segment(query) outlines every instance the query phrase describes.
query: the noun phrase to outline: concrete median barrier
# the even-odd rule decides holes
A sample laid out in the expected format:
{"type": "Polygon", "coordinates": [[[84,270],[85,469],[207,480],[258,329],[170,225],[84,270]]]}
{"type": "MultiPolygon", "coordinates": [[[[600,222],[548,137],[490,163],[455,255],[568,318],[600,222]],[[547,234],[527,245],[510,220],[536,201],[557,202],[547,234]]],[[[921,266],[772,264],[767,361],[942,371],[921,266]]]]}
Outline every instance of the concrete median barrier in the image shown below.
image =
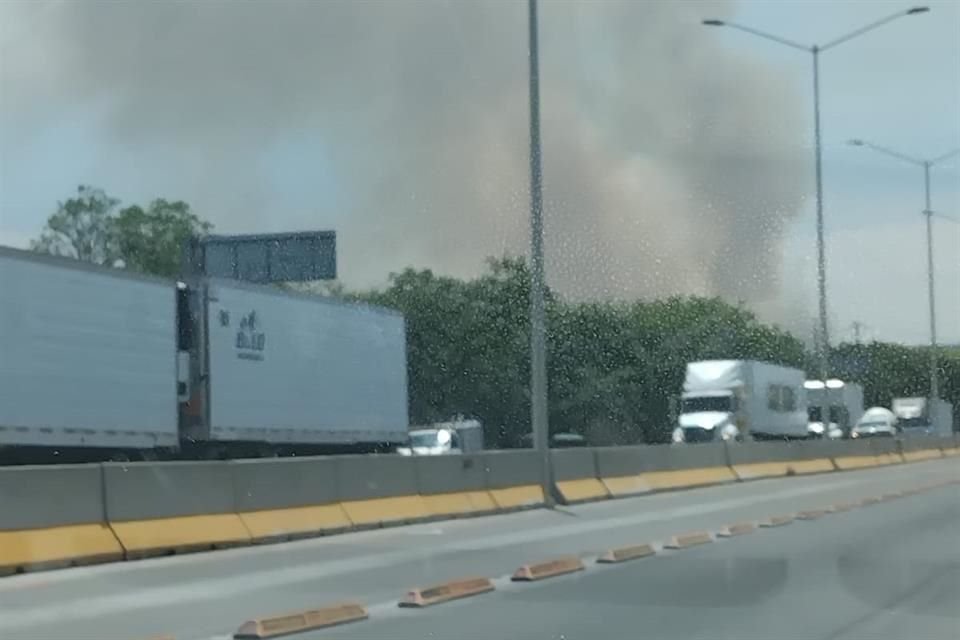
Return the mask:
{"type": "Polygon", "coordinates": [[[102,475],[99,465],[0,468],[0,574],[116,560],[122,558],[122,548],[107,525],[104,516],[102,475]]]}
{"type": "Polygon", "coordinates": [[[341,505],[354,526],[359,527],[383,526],[388,524],[410,522],[427,519],[432,516],[419,492],[414,458],[390,455],[340,456],[337,467],[337,482],[341,505]]]}
{"type": "Polygon", "coordinates": [[[158,463],[103,464],[107,520],[129,558],[167,553],[199,550],[251,543],[251,536],[236,512],[233,482],[229,465],[223,462],[162,462],[158,463]]]}
{"type": "Polygon", "coordinates": [[[736,477],[728,465],[726,453],[722,443],[690,445],[656,445],[596,449],[596,463],[599,477],[612,496],[618,497],[639,494],[655,490],[665,490],[710,485],[736,481],[736,477]]]}
{"type": "Polygon", "coordinates": [[[262,460],[244,460],[227,463],[230,468],[237,512],[254,541],[285,539],[331,533],[348,529],[352,524],[339,501],[337,471],[338,459],[317,457],[262,460]]]}
{"type": "Polygon", "coordinates": [[[875,446],[871,442],[872,438],[862,438],[854,440],[847,440],[828,443],[831,451],[831,458],[838,470],[850,470],[877,466],[882,463],[877,459],[875,446]]]}
{"type": "Polygon", "coordinates": [[[606,447],[594,449],[598,477],[612,497],[623,497],[642,494],[653,490],[641,477],[643,469],[643,447],[631,446],[629,447],[606,447]]]}
{"type": "Polygon", "coordinates": [[[485,464],[487,487],[499,510],[510,510],[540,506],[545,502],[541,484],[541,458],[538,453],[532,450],[488,452],[482,455],[485,464]]]}
{"type": "Polygon", "coordinates": [[[719,443],[688,445],[655,445],[641,448],[642,466],[643,470],[640,477],[654,490],[666,490],[726,483],[735,481],[736,477],[728,465],[724,444],[719,443]]]}
{"type": "Polygon", "coordinates": [[[869,441],[878,465],[886,465],[903,463],[904,460],[900,452],[899,442],[892,438],[872,438],[869,441]]]}
{"type": "Polygon", "coordinates": [[[439,517],[495,512],[497,507],[486,486],[486,473],[484,457],[478,455],[450,455],[446,456],[421,456],[413,458],[418,491],[430,515],[439,517]]]}
{"type": "Polygon", "coordinates": [[[904,461],[909,462],[928,460],[942,457],[942,448],[949,447],[952,439],[933,436],[916,436],[908,435],[899,441],[900,452],[904,461]]]}
{"type": "Polygon", "coordinates": [[[823,441],[811,441],[807,442],[736,442],[727,444],[727,451],[730,465],[739,480],[833,471],[835,468],[830,458],[828,449],[823,441]]]}
{"type": "Polygon", "coordinates": [[[609,498],[610,495],[603,483],[599,480],[595,462],[594,450],[589,449],[560,449],[551,451],[554,482],[564,502],[568,504],[609,498]]]}

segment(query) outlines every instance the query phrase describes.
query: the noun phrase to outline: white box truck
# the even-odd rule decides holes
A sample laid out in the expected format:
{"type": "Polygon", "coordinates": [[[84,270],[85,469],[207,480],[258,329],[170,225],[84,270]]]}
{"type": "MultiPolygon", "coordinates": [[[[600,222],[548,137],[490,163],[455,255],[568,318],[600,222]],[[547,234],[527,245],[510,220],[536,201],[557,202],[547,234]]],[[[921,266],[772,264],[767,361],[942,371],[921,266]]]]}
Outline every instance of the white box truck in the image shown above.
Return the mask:
{"type": "Polygon", "coordinates": [[[943,437],[950,436],[953,431],[953,408],[951,403],[940,399],[931,399],[923,397],[893,398],[891,409],[896,416],[900,429],[904,437],[909,437],[913,435],[935,435],[943,437]]]}
{"type": "Polygon", "coordinates": [[[808,432],[810,437],[817,438],[828,437],[836,439],[850,434],[852,428],[864,414],[864,388],[859,384],[836,379],[830,379],[825,382],[820,380],[808,380],[804,382],[808,411],[808,432]],[[821,414],[823,405],[828,405],[829,417],[828,425],[825,429],[821,414]]]}
{"type": "Polygon", "coordinates": [[[798,369],[754,361],[730,360],[714,360],[689,363],[686,369],[677,427],[673,431],[673,443],[690,443],[727,440],[804,438],[807,434],[807,411],[804,387],[805,373],[798,369]]]}

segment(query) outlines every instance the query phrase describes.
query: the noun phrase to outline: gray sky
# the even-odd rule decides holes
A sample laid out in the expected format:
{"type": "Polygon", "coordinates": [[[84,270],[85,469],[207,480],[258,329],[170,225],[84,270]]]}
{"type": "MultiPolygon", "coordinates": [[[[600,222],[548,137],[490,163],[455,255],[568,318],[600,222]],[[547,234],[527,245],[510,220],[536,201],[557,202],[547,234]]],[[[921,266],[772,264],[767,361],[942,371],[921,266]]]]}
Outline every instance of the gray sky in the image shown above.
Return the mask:
{"type": "MultiPolygon", "coordinates": [[[[24,247],[54,208],[79,183],[92,183],[131,203],[158,196],[186,199],[222,233],[334,227],[341,232],[341,273],[349,286],[382,283],[387,273],[412,264],[466,276],[480,269],[484,255],[525,248],[524,14],[522,3],[372,3],[366,13],[336,3],[247,4],[249,15],[210,2],[145,12],[137,2],[4,3],[0,7],[0,243],[24,247]]],[[[542,3],[547,240],[553,241],[550,281],[573,295],[620,296],[713,293],[746,300],[763,315],[800,332],[813,323],[815,266],[809,56],[729,29],[702,28],[698,19],[715,15],[802,42],[823,42],[901,8],[908,2],[542,3]]],[[[866,337],[917,343],[928,340],[921,171],[844,143],[856,136],[918,156],[937,156],[960,145],[960,2],[941,1],[927,15],[905,18],[823,54],[821,84],[830,307],[834,338],[850,338],[852,321],[864,322],[866,337]]],[[[960,225],[937,220],[935,240],[939,330],[943,341],[960,343],[960,225]]],[[[960,219],[960,159],[934,171],[934,209],[960,219]]]]}

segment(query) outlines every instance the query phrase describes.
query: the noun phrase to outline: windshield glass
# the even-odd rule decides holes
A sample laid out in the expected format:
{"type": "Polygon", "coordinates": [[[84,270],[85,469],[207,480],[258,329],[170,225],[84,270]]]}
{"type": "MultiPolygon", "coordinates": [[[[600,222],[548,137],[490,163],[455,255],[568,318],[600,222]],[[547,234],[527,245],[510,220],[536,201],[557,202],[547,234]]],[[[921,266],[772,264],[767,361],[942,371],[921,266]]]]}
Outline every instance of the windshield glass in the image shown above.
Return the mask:
{"type": "Polygon", "coordinates": [[[410,446],[415,447],[434,447],[442,445],[439,440],[437,431],[428,433],[411,434],[410,439],[410,446]]]}
{"type": "Polygon", "coordinates": [[[683,413],[710,412],[728,412],[732,410],[733,398],[730,396],[717,396],[715,397],[707,396],[683,398],[681,406],[683,413]]]}
{"type": "Polygon", "coordinates": [[[0,640],[159,638],[219,640],[270,636],[406,640],[603,640],[937,638],[960,630],[960,508],[939,488],[862,509],[832,507],[948,478],[960,407],[960,0],[0,0],[0,640]],[[766,517],[829,509],[829,515],[784,527],[760,527],[766,517]],[[663,557],[605,567],[647,544],[663,557]],[[358,623],[317,631],[292,627],[348,620],[358,623]],[[722,528],[739,522],[753,533],[728,539],[722,528]],[[683,533],[713,543],[681,550],[683,533]],[[927,424],[895,421],[898,414],[928,416],[927,424]],[[552,579],[556,567],[581,573],[552,579]]]}
{"type": "Polygon", "coordinates": [[[857,425],[857,429],[868,428],[885,428],[890,426],[890,423],[885,421],[870,421],[868,422],[864,422],[857,425]]]}

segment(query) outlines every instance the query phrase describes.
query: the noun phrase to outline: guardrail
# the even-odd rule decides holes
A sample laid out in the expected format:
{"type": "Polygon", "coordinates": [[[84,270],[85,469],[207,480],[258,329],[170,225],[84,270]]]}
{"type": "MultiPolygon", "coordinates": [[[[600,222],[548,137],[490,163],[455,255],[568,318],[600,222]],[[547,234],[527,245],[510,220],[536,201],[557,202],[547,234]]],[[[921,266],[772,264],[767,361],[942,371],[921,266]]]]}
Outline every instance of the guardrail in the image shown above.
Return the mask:
{"type": "MultiPolygon", "coordinates": [[[[205,462],[167,462],[6,468],[0,470],[0,574],[289,539],[434,519],[496,513],[543,505],[537,453],[521,450],[458,456],[406,457],[388,455],[205,462]]],[[[850,441],[636,446],[552,451],[557,496],[567,503],[771,477],[846,470],[960,455],[960,438],[919,438],[850,441]]]]}

